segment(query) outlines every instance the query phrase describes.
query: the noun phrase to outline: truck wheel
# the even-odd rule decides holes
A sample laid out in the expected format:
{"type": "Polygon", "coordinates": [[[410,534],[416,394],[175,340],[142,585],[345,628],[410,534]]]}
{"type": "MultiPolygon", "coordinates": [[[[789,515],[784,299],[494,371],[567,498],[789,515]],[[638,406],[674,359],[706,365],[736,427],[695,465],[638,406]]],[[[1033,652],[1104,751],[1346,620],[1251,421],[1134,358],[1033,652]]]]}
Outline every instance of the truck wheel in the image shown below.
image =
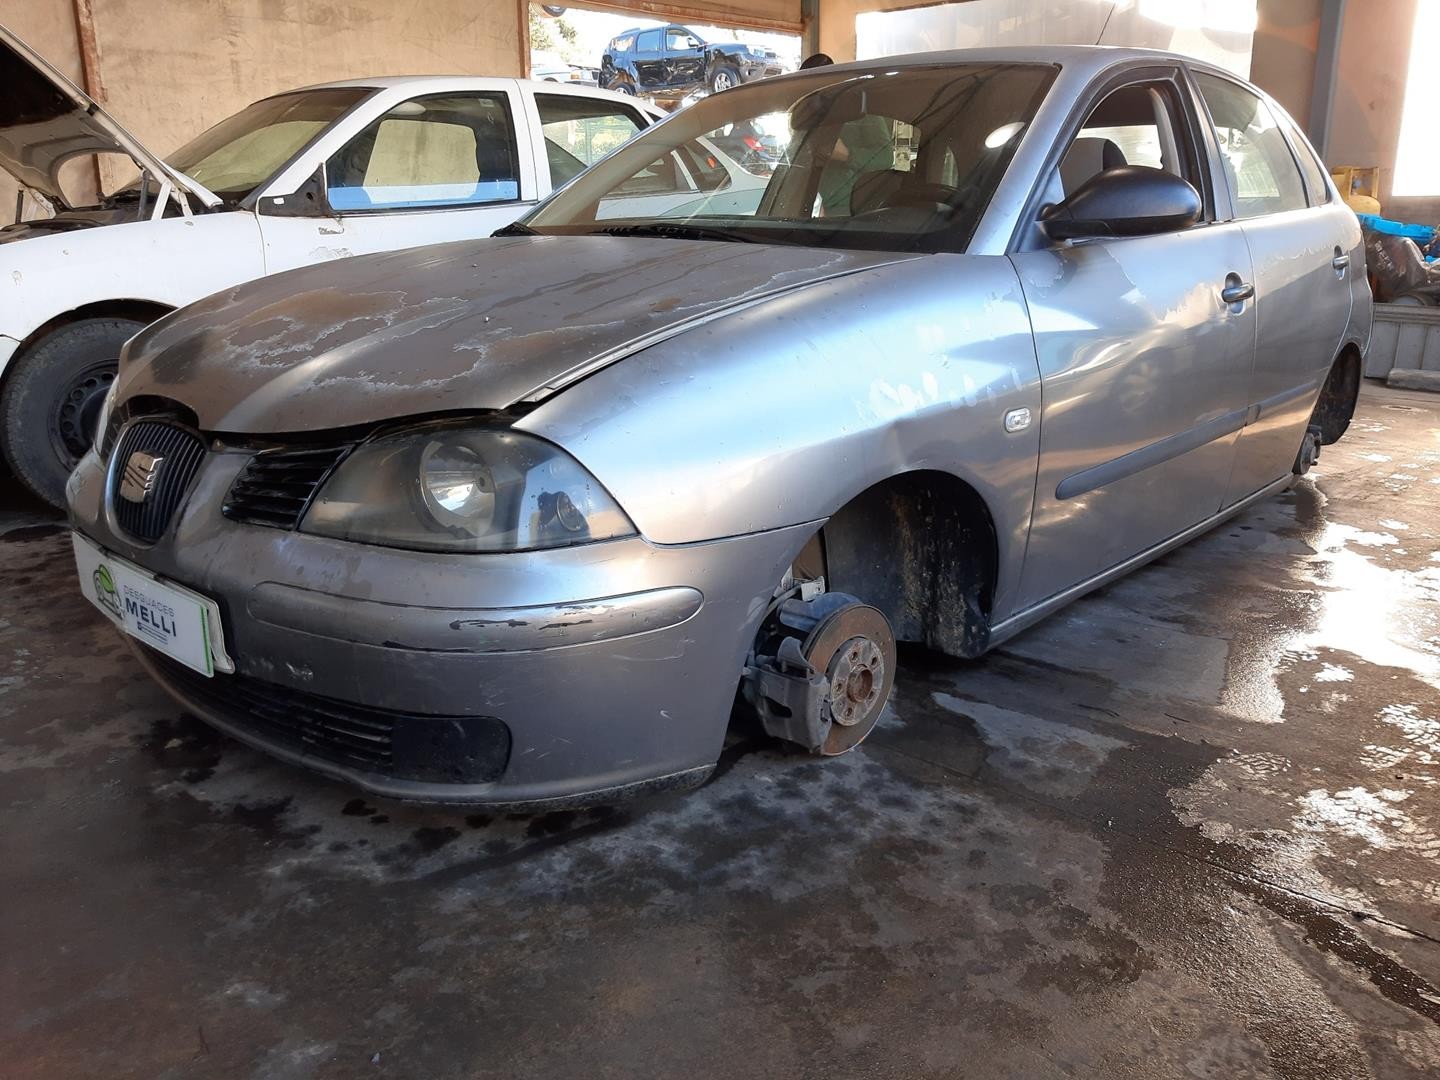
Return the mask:
{"type": "Polygon", "coordinates": [[[144,328],[145,323],[119,318],[93,318],[70,323],[51,333],[17,359],[8,373],[0,400],[0,450],[21,482],[50,505],[63,509],[67,477],[92,444],[101,406],[117,371],[119,350],[125,341],[144,328]]]}
{"type": "Polygon", "coordinates": [[[712,75],[710,84],[712,92],[718,93],[740,85],[740,76],[738,70],[732,66],[721,66],[712,75]]]}
{"type": "Polygon", "coordinates": [[[636,91],[635,86],[628,79],[622,78],[617,78],[605,88],[617,93],[629,96],[636,96],[636,91]]]}

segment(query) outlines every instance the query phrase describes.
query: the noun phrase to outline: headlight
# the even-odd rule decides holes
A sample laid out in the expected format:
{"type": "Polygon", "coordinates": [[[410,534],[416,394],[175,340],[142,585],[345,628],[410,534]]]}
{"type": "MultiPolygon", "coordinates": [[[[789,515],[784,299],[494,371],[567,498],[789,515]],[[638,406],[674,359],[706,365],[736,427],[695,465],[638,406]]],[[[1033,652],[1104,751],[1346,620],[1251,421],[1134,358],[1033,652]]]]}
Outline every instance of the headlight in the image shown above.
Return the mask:
{"type": "Polygon", "coordinates": [[[484,428],[451,423],[415,428],[378,438],[356,448],[327,481],[301,524],[302,531],[351,541],[411,549],[467,553],[528,550],[564,546],[635,535],[633,524],[599,483],[562,450],[535,437],[505,429],[484,428]]]}

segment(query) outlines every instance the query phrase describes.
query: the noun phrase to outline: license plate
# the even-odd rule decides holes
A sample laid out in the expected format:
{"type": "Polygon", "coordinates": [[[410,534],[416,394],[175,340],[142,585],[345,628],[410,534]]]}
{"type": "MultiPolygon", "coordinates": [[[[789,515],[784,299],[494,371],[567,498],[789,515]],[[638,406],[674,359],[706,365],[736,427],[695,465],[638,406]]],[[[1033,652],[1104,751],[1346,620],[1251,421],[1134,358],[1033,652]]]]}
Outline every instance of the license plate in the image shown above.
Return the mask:
{"type": "Polygon", "coordinates": [[[225,651],[219,609],[215,602],[190,590],[157,579],[153,574],[104,550],[77,533],[71,533],[82,593],[106,616],[129,635],[173,659],[209,677],[217,671],[233,672],[235,667],[225,651]]]}

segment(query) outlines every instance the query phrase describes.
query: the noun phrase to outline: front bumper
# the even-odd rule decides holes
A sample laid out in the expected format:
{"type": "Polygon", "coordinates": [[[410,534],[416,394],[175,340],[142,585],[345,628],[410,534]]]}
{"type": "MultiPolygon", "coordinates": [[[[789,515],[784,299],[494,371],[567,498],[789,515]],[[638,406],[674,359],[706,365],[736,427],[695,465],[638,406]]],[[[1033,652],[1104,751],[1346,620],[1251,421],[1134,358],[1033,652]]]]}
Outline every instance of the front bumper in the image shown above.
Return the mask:
{"type": "Polygon", "coordinates": [[[106,469],[92,451],[70,479],[69,496],[72,526],[101,546],[155,573],[217,600],[237,675],[197,685],[137,647],[145,666],[186,708],[245,742],[381,795],[428,801],[531,808],[604,801],[659,787],[692,786],[704,780],[718,757],[746,653],[773,589],[814,526],[801,526],[702,544],[663,548],[638,538],[542,552],[462,556],[393,550],[235,522],[221,516],[222,499],[249,455],[210,453],[172,527],[154,546],[139,545],[117,528],[105,504],[106,469]],[[476,771],[400,767],[387,759],[341,754],[316,733],[334,715],[349,738],[376,723],[401,737],[423,724],[494,736],[476,753],[476,771]]]}
{"type": "Polygon", "coordinates": [[[784,73],[784,68],[778,61],[772,60],[743,61],[740,66],[741,83],[746,83],[769,77],[777,76],[784,73]]]}

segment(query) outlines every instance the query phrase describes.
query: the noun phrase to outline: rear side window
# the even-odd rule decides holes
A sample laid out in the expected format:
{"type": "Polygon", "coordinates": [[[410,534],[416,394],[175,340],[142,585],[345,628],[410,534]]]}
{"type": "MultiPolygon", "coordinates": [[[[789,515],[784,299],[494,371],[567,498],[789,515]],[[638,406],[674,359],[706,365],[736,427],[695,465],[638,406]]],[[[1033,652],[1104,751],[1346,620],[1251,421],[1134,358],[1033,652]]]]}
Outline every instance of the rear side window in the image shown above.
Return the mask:
{"type": "Polygon", "coordinates": [[[1196,73],[1196,80],[1213,120],[1226,171],[1235,200],[1237,217],[1247,219],[1303,208],[1308,205],[1299,167],[1274,114],[1262,100],[1238,84],[1206,73],[1196,73]]]}
{"type": "Polygon", "coordinates": [[[661,47],[661,31],[657,29],[644,32],[637,37],[637,50],[659,52],[661,47]]]}
{"type": "Polygon", "coordinates": [[[520,192],[515,141],[508,99],[503,92],[478,92],[462,94],[434,95],[408,100],[392,108],[333,155],[327,163],[328,199],[336,211],[353,211],[475,205],[518,200],[520,192]]]}
{"type": "Polygon", "coordinates": [[[1292,123],[1286,121],[1286,127],[1309,189],[1311,205],[1321,205],[1330,201],[1327,172],[1311,148],[1292,123]]]}
{"type": "Polygon", "coordinates": [[[536,94],[535,99],[540,118],[552,186],[560,186],[630,139],[643,125],[639,115],[628,106],[584,97],[553,94],[536,94]]]}

